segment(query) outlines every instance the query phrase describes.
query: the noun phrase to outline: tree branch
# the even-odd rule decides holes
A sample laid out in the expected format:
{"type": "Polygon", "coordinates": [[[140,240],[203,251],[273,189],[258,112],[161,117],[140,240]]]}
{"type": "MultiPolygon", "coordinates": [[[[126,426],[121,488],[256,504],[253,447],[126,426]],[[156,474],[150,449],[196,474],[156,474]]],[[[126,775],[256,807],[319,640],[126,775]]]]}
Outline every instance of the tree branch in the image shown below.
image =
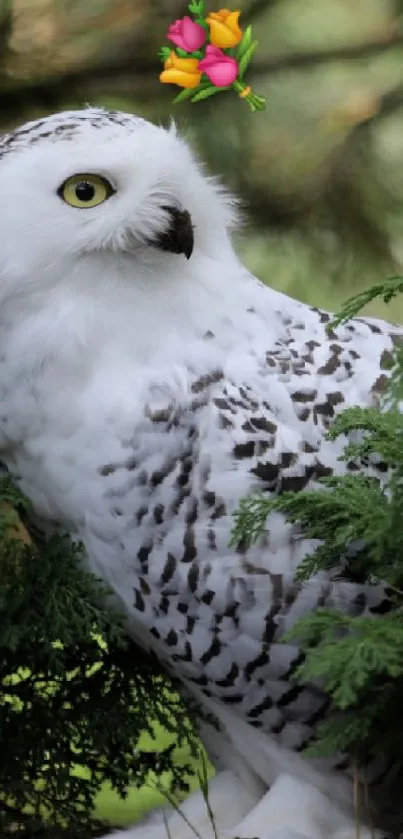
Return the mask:
{"type": "Polygon", "coordinates": [[[403,46],[403,32],[393,32],[391,35],[358,44],[354,44],[342,47],[300,52],[276,56],[254,62],[251,66],[251,72],[258,74],[269,74],[289,69],[308,67],[322,63],[337,61],[360,59],[397,46],[403,46]]]}
{"type": "Polygon", "coordinates": [[[251,24],[257,17],[271,10],[282,1],[280,0],[251,0],[251,1],[247,8],[243,14],[242,21],[245,17],[246,24],[251,24]]]}
{"type": "MultiPolygon", "coordinates": [[[[81,67],[60,75],[31,81],[12,82],[5,76],[0,77],[0,111],[11,117],[18,116],[29,106],[38,106],[50,110],[58,107],[63,98],[69,98],[76,95],[78,100],[85,101],[89,91],[93,96],[95,87],[99,84],[99,91],[103,93],[105,85],[109,91],[120,91],[122,87],[135,98],[142,99],[162,93],[158,80],[159,64],[157,57],[136,63],[132,58],[105,64],[101,63],[90,67],[81,67]]],[[[394,47],[403,46],[403,32],[394,32],[386,38],[381,38],[368,42],[325,50],[306,51],[271,57],[257,61],[251,65],[251,74],[268,75],[290,69],[309,67],[327,62],[360,59],[394,47]]]]}

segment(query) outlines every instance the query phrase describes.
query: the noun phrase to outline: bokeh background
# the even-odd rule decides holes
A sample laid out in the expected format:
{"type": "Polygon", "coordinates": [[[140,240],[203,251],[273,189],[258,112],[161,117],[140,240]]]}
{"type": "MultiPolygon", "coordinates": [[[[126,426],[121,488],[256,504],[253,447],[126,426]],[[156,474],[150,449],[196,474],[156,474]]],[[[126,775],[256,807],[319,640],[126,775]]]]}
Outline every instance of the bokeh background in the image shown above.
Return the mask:
{"type": "MultiPolygon", "coordinates": [[[[248,266],[266,281],[292,295],[331,309],[357,289],[402,271],[403,250],[403,0],[241,0],[241,24],[251,23],[259,45],[246,79],[267,101],[266,111],[256,115],[233,93],[223,93],[197,104],[171,105],[178,88],[158,82],[160,66],[157,56],[169,24],[186,12],[186,3],[175,0],[0,0],[0,130],[44,113],[89,102],[136,111],[153,120],[167,122],[172,114],[210,166],[245,201],[246,223],[236,245],[248,266]]],[[[218,9],[216,0],[205,3],[208,11],[218,9]]],[[[400,319],[397,306],[392,317],[400,319]]],[[[377,304],[376,313],[386,314],[377,304]]]]}
{"type": "MultiPolygon", "coordinates": [[[[169,24],[187,12],[186,3],[179,0],[0,0],[0,131],[8,130],[24,121],[55,111],[88,103],[132,111],[158,122],[167,123],[172,115],[211,169],[243,199],[246,223],[235,241],[238,252],[251,270],[269,284],[297,298],[333,310],[349,296],[374,283],[403,272],[403,0],[244,0],[230,8],[242,8],[241,25],[252,24],[259,46],[245,80],[268,101],[265,112],[255,114],[233,93],[223,93],[197,104],[171,105],[178,88],[159,83],[160,62],[157,56],[169,24]]],[[[117,821],[132,819],[156,799],[153,790],[136,791],[123,806],[105,792],[100,803],[100,813],[117,821]]],[[[394,303],[392,312],[377,302],[370,311],[400,322],[403,318],[403,304],[394,303]]],[[[207,11],[218,10],[218,0],[206,0],[207,11]]]]}

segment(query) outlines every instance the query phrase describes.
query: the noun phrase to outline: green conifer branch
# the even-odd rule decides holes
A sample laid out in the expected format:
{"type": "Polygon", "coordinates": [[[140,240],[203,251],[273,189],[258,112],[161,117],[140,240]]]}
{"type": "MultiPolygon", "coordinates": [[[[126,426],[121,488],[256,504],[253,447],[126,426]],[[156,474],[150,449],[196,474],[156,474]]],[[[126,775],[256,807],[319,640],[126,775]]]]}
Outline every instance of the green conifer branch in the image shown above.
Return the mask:
{"type": "Polygon", "coordinates": [[[191,772],[190,766],[177,764],[172,745],[162,751],[142,750],[139,740],[145,731],[152,735],[157,723],[172,733],[174,745],[189,743],[196,754],[197,747],[194,724],[195,708],[185,708],[170,680],[162,674],[156,663],[126,638],[121,626],[121,616],[106,600],[105,585],[82,567],[82,547],[72,544],[67,537],[55,536],[48,540],[38,535],[29,523],[30,506],[7,479],[0,482],[0,836],[27,839],[85,838],[93,835],[96,824],[92,816],[95,797],[106,781],[122,796],[126,796],[129,785],[142,785],[152,772],[157,778],[169,771],[172,789],[187,790],[186,776],[191,772]],[[10,532],[10,522],[14,526],[20,514],[33,540],[28,545],[10,532]],[[3,510],[3,502],[13,507],[3,510]]]}
{"type": "MultiPolygon", "coordinates": [[[[246,544],[258,540],[266,528],[268,516],[275,511],[283,512],[303,536],[317,540],[317,547],[299,566],[295,580],[302,585],[320,570],[334,571],[334,581],[343,579],[359,584],[373,585],[382,581],[386,585],[384,607],[381,614],[351,616],[335,610],[320,610],[300,620],[284,640],[297,640],[306,657],[294,677],[303,683],[319,682],[329,693],[331,700],[330,714],[320,726],[306,754],[347,754],[359,765],[375,754],[395,763],[403,769],[403,729],[401,721],[403,694],[403,417],[401,410],[403,395],[403,347],[398,338],[392,360],[390,380],[382,401],[383,413],[371,408],[355,407],[342,412],[335,421],[328,436],[331,441],[344,434],[347,440],[341,460],[353,463],[355,467],[375,465],[377,477],[369,477],[359,472],[321,479],[322,488],[268,497],[262,494],[243,500],[236,516],[233,537],[233,544],[246,544]]],[[[403,278],[396,277],[352,298],[330,325],[334,328],[357,313],[362,307],[378,296],[387,302],[403,290],[403,278]]]]}

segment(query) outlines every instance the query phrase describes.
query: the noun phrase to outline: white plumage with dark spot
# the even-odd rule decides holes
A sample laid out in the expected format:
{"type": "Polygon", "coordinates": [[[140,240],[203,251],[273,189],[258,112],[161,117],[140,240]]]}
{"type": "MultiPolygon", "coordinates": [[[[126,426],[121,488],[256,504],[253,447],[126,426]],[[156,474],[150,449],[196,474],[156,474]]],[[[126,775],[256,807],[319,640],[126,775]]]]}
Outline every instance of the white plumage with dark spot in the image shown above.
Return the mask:
{"type": "MultiPolygon", "coordinates": [[[[229,547],[234,514],[242,497],[254,491],[276,493],[315,485],[319,477],[363,466],[339,462],[343,441],[330,442],[324,437],[336,414],[350,405],[378,405],[388,374],[388,361],[403,329],[374,319],[359,318],[332,331],[326,329],[331,316],[265,287],[240,264],[229,237],[237,222],[236,204],[215,181],[207,176],[173,126],[168,131],[131,115],[91,108],[54,115],[26,125],[0,139],[0,455],[23,492],[32,500],[39,522],[60,526],[85,544],[90,568],[108,583],[127,612],[127,629],[139,644],[156,652],[161,661],[221,724],[220,734],[204,725],[201,734],[210,754],[224,767],[212,783],[210,795],[221,837],[258,837],[262,839],[346,839],[355,835],[351,773],[344,760],[307,760],[301,752],[327,708],[327,696],[316,686],[297,688],[291,677],[300,658],[298,647],[279,643],[285,631],[301,616],[321,605],[337,605],[352,614],[375,612],[386,596],[381,586],[361,587],[321,574],[303,586],[294,584],[295,569],[313,546],[278,513],[269,517],[264,537],[249,549],[229,547]]],[[[204,839],[213,836],[202,797],[198,792],[184,804],[188,818],[204,839]]],[[[118,834],[129,839],[164,839],[165,821],[154,816],[149,823],[118,834]]],[[[190,826],[177,814],[168,814],[171,839],[191,839],[190,826]]],[[[366,470],[383,477],[376,463],[366,470]]]]}

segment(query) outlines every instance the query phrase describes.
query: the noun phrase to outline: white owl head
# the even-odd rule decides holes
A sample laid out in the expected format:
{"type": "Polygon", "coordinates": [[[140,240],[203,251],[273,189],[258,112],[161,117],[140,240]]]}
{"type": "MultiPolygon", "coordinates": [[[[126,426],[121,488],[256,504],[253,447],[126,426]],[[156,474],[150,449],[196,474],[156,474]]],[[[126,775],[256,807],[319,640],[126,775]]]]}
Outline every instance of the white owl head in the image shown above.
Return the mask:
{"type": "Polygon", "coordinates": [[[178,136],[174,125],[168,131],[132,115],[87,107],[83,110],[60,113],[25,125],[0,139],[0,302],[8,291],[15,294],[33,283],[53,285],[71,274],[92,256],[105,262],[113,258],[131,259],[134,267],[157,265],[160,272],[162,259],[171,267],[186,257],[193,261],[199,254],[218,260],[229,250],[228,229],[236,222],[234,204],[214,180],[204,175],[185,141],[178,136]]]}

